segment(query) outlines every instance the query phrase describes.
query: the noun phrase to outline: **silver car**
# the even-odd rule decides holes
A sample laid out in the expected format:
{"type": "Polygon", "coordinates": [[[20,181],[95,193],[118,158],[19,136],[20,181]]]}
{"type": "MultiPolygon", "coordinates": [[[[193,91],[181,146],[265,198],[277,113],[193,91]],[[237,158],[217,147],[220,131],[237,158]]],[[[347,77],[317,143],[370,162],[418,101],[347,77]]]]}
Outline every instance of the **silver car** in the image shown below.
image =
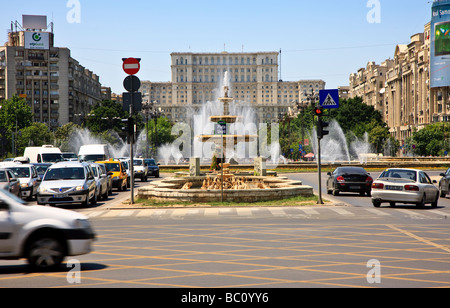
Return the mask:
{"type": "Polygon", "coordinates": [[[72,162],[60,162],[49,167],[41,183],[37,197],[39,205],[50,204],[50,205],[80,203],[85,206],[87,206],[90,200],[91,204],[97,204],[97,185],[91,168],[88,163],[72,162]]]}
{"type": "Polygon", "coordinates": [[[7,168],[12,170],[20,182],[21,190],[21,197],[31,201],[37,194],[40,184],[41,180],[34,165],[27,164],[23,165],[21,164],[17,164],[13,166],[7,168]]]}
{"type": "Polygon", "coordinates": [[[375,207],[380,207],[381,204],[387,202],[392,206],[396,206],[396,203],[409,204],[414,204],[418,207],[423,208],[427,203],[431,203],[432,207],[437,207],[439,198],[439,190],[435,185],[437,181],[432,181],[424,171],[412,169],[404,169],[399,168],[395,169],[388,169],[383,172],[378,179],[373,182],[372,187],[372,202],[375,207]]]}
{"type": "Polygon", "coordinates": [[[108,183],[107,178],[106,172],[103,171],[99,164],[94,163],[90,163],[90,166],[93,172],[94,177],[96,181],[97,187],[97,192],[99,199],[102,198],[105,200],[108,199],[109,193],[108,183]]]}

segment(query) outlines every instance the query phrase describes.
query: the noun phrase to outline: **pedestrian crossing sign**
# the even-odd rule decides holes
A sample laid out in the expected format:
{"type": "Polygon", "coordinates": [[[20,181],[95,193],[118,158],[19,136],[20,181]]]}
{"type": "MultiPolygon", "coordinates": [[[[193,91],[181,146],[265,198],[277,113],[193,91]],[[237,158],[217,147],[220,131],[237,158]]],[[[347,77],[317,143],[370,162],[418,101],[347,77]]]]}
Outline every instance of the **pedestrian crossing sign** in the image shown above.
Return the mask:
{"type": "Polygon", "coordinates": [[[339,108],[339,91],[337,90],[322,90],[319,92],[320,100],[320,106],[325,109],[335,109],[339,108]]]}

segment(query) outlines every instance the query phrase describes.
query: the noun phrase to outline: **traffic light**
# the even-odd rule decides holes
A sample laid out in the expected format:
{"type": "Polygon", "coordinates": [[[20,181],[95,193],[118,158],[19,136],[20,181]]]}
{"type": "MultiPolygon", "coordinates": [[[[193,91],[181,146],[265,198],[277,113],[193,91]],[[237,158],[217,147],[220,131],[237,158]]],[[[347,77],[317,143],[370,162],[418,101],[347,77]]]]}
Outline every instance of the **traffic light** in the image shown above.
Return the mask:
{"type": "Polygon", "coordinates": [[[315,107],[314,111],[314,115],[318,116],[319,117],[323,116],[324,114],[323,108],[319,107],[315,107]]]}
{"type": "Polygon", "coordinates": [[[323,139],[323,137],[329,134],[329,131],[327,130],[323,130],[329,126],[329,124],[328,122],[324,122],[319,116],[317,130],[317,135],[319,139],[323,139]]]}

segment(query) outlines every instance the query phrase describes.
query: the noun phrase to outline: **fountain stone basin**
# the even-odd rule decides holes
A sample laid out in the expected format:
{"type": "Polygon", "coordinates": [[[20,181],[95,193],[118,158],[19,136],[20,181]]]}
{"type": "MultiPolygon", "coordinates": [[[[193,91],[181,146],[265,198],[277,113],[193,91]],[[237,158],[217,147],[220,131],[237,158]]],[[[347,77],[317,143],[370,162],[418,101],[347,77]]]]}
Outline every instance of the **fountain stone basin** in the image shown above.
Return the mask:
{"type": "MultiPolygon", "coordinates": [[[[222,197],[222,189],[202,189],[205,180],[209,177],[213,179],[216,177],[220,179],[221,175],[206,175],[202,176],[169,177],[159,181],[152,182],[149,186],[138,189],[138,198],[171,201],[180,201],[197,203],[220,202],[222,197]],[[190,189],[184,189],[187,183],[190,189]]],[[[300,196],[310,197],[314,195],[312,187],[303,185],[301,181],[291,180],[285,177],[242,176],[241,178],[245,180],[249,185],[250,189],[223,189],[223,201],[236,203],[280,200],[300,196]],[[267,188],[256,188],[261,183],[267,188]]]]}

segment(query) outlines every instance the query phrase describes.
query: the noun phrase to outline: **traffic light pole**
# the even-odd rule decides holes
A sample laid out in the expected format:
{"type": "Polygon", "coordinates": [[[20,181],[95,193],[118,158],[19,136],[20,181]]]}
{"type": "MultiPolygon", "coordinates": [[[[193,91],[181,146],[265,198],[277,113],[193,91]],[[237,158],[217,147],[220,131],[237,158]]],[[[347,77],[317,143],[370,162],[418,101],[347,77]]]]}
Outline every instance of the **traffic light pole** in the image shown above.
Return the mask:
{"type": "MultiPolygon", "coordinates": [[[[128,132],[130,140],[130,174],[131,174],[130,178],[131,184],[130,182],[131,198],[131,204],[133,205],[135,204],[134,195],[134,153],[133,149],[134,143],[134,125],[133,125],[131,133],[130,131],[128,132]]],[[[130,106],[130,115],[129,122],[132,118],[134,112],[133,107],[133,85],[131,85],[130,106]]]]}
{"type": "Polygon", "coordinates": [[[321,173],[322,173],[321,166],[321,140],[322,139],[318,138],[318,178],[318,191],[319,189],[318,196],[318,203],[316,204],[323,205],[324,203],[322,199],[322,181],[321,183],[322,178],[321,173]]]}

